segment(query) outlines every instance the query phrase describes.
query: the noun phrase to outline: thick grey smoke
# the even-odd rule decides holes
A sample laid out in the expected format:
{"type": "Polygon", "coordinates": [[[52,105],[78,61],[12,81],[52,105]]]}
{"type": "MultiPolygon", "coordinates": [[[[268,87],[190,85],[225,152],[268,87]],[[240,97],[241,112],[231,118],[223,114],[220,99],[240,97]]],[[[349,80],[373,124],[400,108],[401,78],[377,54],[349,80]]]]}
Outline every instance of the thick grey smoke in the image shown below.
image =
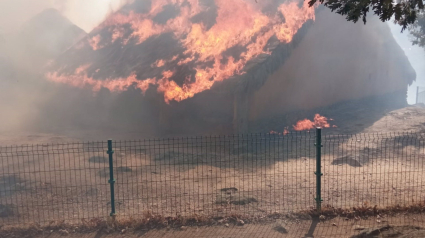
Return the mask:
{"type": "Polygon", "coordinates": [[[43,69],[47,62],[85,34],[97,25],[110,13],[118,9],[125,1],[119,0],[1,0],[0,5],[0,109],[1,113],[0,120],[0,130],[7,130],[12,131],[29,129],[26,125],[39,116],[39,106],[58,92],[51,89],[43,77],[43,69]]]}
{"type": "Polygon", "coordinates": [[[388,24],[395,39],[400,46],[403,50],[408,58],[412,66],[416,70],[417,77],[416,81],[409,87],[408,91],[407,100],[409,104],[416,104],[416,89],[418,86],[425,87],[425,49],[422,48],[416,45],[412,45],[409,32],[407,30],[401,33],[401,26],[395,24],[390,21],[388,24]]]}
{"type": "Polygon", "coordinates": [[[75,24],[88,32],[100,23],[105,17],[109,13],[118,9],[123,3],[128,2],[123,0],[45,0],[2,0],[0,3],[0,28],[5,32],[14,32],[28,20],[47,8],[55,8],[75,24]]]}

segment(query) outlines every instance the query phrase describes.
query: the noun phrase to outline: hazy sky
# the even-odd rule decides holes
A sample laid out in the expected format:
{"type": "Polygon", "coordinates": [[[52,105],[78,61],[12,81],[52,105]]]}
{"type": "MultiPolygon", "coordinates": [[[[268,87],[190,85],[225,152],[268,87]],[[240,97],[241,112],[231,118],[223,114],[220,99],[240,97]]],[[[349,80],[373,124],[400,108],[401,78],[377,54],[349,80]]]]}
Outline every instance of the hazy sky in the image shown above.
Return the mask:
{"type": "Polygon", "coordinates": [[[75,24],[82,28],[88,32],[100,23],[111,10],[116,10],[124,0],[0,0],[0,27],[1,31],[8,32],[14,31],[26,21],[46,8],[55,8],[60,11],[75,24]]]}
{"type": "Polygon", "coordinates": [[[404,51],[416,73],[417,77],[415,82],[409,87],[407,100],[409,104],[414,104],[416,100],[416,87],[418,86],[425,87],[425,49],[417,46],[413,46],[409,38],[409,34],[407,30],[401,33],[401,27],[390,22],[388,22],[389,25],[395,39],[404,51]]]}

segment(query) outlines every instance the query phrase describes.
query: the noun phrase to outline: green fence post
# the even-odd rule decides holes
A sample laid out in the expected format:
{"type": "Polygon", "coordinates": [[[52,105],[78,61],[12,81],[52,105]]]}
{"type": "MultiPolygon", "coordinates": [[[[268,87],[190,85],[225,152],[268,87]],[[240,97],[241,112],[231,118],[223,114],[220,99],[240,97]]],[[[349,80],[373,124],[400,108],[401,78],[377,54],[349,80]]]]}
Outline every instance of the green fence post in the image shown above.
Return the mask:
{"type": "Polygon", "coordinates": [[[108,141],[108,149],[107,153],[109,156],[109,163],[110,179],[108,182],[110,183],[111,201],[111,211],[110,216],[114,216],[115,214],[115,201],[114,186],[115,180],[113,174],[113,155],[114,151],[112,149],[112,141],[110,138],[108,141]]]}
{"type": "Polygon", "coordinates": [[[317,128],[316,129],[316,144],[315,142],[316,150],[316,173],[315,171],[316,179],[316,199],[315,197],[317,211],[320,212],[321,210],[321,202],[323,201],[321,197],[321,176],[323,175],[321,172],[321,148],[323,147],[321,141],[322,143],[321,136],[321,128],[319,127],[317,128]]]}

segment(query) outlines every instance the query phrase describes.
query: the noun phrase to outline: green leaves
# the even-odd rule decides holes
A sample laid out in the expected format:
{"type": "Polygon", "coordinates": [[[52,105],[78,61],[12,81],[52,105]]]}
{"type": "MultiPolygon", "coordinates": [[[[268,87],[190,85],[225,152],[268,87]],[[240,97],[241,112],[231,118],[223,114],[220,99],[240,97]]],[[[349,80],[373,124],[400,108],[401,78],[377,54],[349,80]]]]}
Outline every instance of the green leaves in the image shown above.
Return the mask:
{"type": "Polygon", "coordinates": [[[420,47],[425,47],[425,14],[423,11],[418,13],[417,16],[417,20],[414,24],[409,27],[409,30],[412,36],[412,43],[415,45],[422,46],[420,47]]]}
{"type": "Polygon", "coordinates": [[[368,12],[372,9],[373,13],[378,16],[380,20],[387,21],[394,17],[396,23],[402,26],[402,30],[404,30],[415,23],[418,12],[424,10],[424,0],[402,0],[397,2],[390,0],[309,0],[309,6],[313,6],[317,2],[319,2],[337,13],[345,16],[348,21],[357,22],[360,18],[365,24],[366,22],[368,12]]]}

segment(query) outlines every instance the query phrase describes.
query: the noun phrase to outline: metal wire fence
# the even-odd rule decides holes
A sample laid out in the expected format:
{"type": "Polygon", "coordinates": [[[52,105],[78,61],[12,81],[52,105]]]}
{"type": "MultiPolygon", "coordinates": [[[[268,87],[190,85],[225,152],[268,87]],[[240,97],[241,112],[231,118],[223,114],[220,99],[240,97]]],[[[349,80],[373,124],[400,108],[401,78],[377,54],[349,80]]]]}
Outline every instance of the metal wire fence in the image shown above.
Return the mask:
{"type": "MultiPolygon", "coordinates": [[[[76,223],[94,218],[107,218],[111,212],[111,201],[115,208],[116,215],[122,217],[141,217],[147,212],[167,217],[189,217],[195,215],[220,217],[238,214],[246,216],[265,216],[270,214],[298,212],[316,208],[317,171],[316,136],[314,132],[293,132],[285,135],[277,134],[262,134],[173,138],[132,141],[112,141],[113,176],[111,180],[107,141],[100,142],[10,146],[0,147],[0,224],[48,223],[52,221],[65,221],[69,223],[76,223]],[[110,181],[114,185],[114,199],[111,199],[111,186],[110,181]]],[[[356,135],[323,135],[321,158],[322,206],[346,209],[361,206],[376,206],[382,208],[398,205],[409,206],[424,201],[424,161],[425,155],[423,134],[413,133],[381,133],[356,135]]]]}

